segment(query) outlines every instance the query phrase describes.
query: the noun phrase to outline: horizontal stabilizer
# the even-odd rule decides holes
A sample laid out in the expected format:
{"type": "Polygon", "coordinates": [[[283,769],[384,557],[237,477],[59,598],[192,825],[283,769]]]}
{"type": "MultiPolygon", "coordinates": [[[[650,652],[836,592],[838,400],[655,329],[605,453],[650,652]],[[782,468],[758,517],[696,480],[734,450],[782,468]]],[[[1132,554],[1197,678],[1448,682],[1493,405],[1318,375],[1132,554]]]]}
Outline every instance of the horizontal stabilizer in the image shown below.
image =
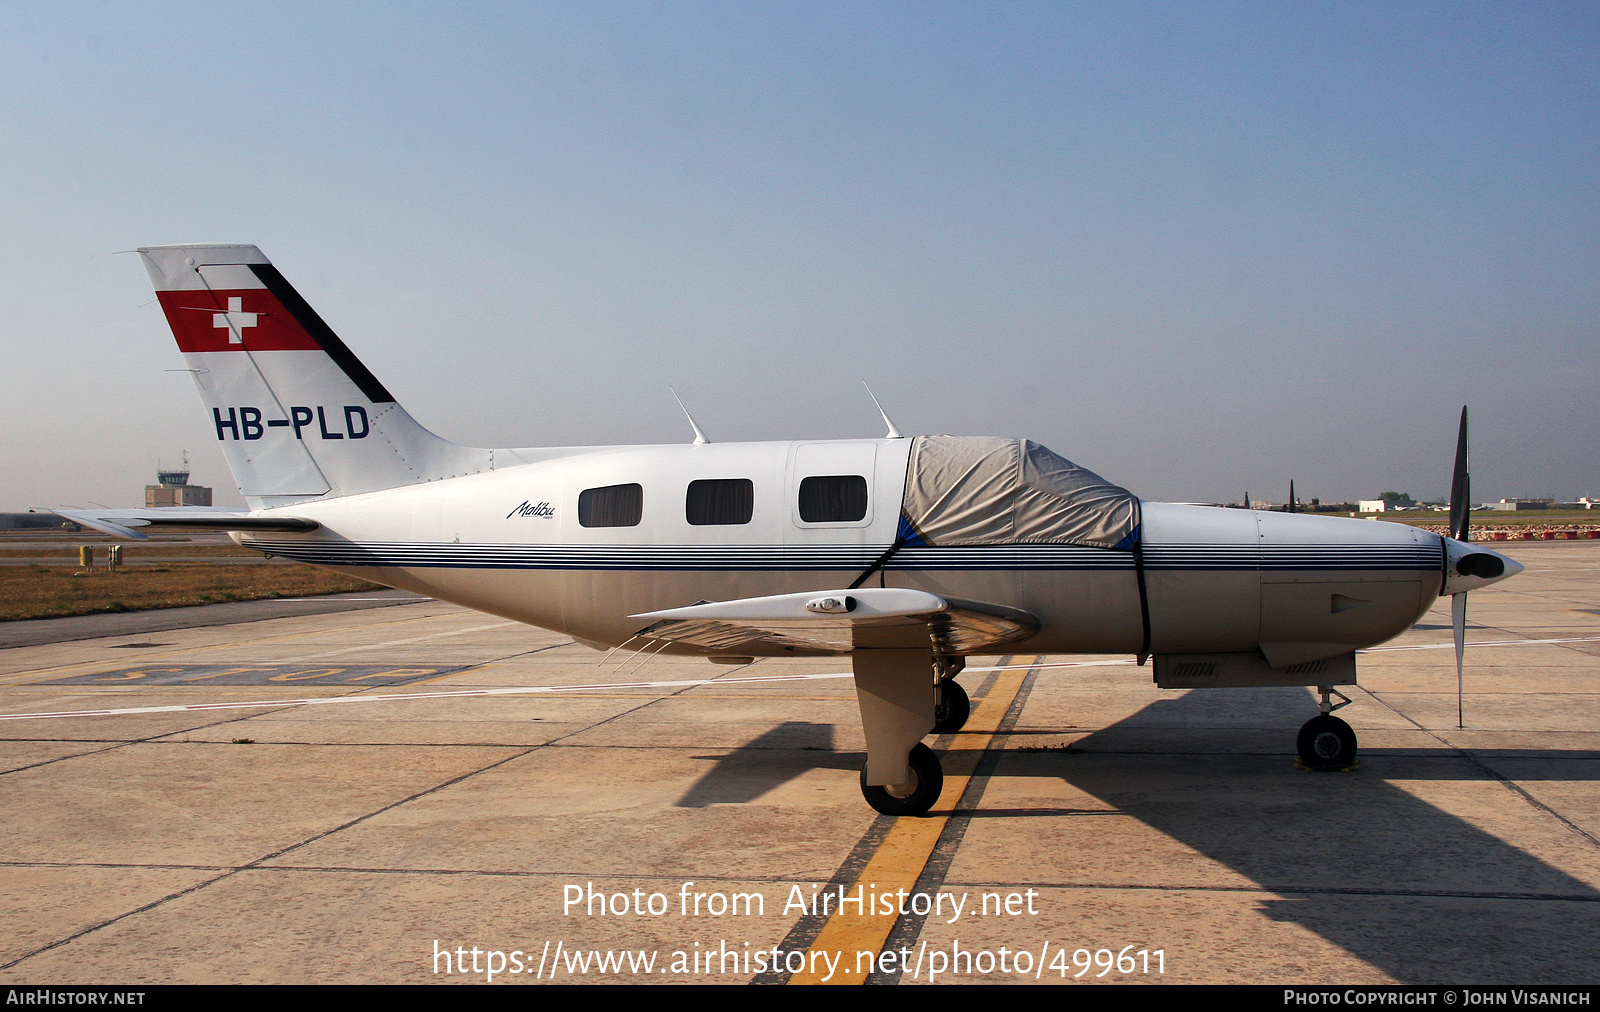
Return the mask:
{"type": "Polygon", "coordinates": [[[859,646],[894,646],[931,640],[937,654],[966,655],[1031,637],[1040,627],[1037,618],[1024,612],[998,605],[947,598],[921,591],[893,587],[808,592],[707,603],[631,616],[654,621],[637,633],[641,638],[684,643],[715,653],[734,653],[760,645],[807,653],[844,654],[859,646]]]}
{"type": "Polygon", "coordinates": [[[205,507],[168,507],[147,509],[53,510],[56,514],[81,525],[113,536],[139,540],[147,538],[140,530],[154,527],[208,531],[309,532],[321,526],[315,521],[302,518],[271,515],[252,515],[247,511],[205,507]]]}

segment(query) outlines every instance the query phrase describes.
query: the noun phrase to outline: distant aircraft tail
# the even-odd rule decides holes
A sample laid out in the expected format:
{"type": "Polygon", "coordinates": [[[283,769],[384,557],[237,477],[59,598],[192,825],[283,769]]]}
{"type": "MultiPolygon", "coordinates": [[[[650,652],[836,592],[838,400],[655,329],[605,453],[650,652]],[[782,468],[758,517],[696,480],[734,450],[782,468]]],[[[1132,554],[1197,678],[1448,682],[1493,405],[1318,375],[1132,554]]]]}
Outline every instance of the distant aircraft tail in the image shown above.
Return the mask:
{"type": "Polygon", "coordinates": [[[254,245],[196,245],[139,249],[238,486],[254,508],[367,492],[491,469],[492,451],[461,446],[442,439],[418,425],[254,245]]]}

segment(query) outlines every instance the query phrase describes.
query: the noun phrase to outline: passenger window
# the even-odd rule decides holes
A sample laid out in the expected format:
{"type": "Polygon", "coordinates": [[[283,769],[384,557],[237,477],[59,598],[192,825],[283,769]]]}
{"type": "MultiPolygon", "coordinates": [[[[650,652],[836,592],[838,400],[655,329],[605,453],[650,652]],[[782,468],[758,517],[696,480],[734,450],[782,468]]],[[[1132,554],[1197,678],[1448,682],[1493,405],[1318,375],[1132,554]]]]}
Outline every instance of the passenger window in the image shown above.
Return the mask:
{"type": "Polygon", "coordinates": [[[867,481],[863,476],[855,475],[805,477],[800,483],[798,495],[798,508],[801,521],[809,523],[857,522],[866,517],[868,501],[867,481]]]}
{"type": "Polygon", "coordinates": [[[578,512],[580,525],[587,528],[614,527],[628,527],[640,525],[642,517],[642,485],[635,483],[629,483],[583,490],[579,495],[578,512]]]}
{"type": "Polygon", "coordinates": [[[745,478],[699,480],[689,483],[686,498],[686,519],[690,525],[740,525],[750,523],[753,513],[753,481],[745,478]]]}

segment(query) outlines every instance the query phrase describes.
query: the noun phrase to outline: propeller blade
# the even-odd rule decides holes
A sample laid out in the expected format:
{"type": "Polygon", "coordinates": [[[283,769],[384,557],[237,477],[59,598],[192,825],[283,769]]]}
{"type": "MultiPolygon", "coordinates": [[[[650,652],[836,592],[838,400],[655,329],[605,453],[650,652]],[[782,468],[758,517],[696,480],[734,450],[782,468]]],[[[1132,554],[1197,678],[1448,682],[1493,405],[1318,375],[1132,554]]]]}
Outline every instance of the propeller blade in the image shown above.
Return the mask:
{"type": "Polygon", "coordinates": [[[1470,494],[1468,432],[1468,411],[1465,405],[1461,414],[1451,495],[1450,516],[1450,536],[1465,543],[1468,539],[1468,527],[1470,511],[1470,494]]]}
{"type": "Polygon", "coordinates": [[[1458,728],[1464,729],[1463,705],[1462,703],[1464,680],[1463,660],[1467,594],[1463,592],[1452,596],[1452,622],[1458,678],[1458,728]]]}

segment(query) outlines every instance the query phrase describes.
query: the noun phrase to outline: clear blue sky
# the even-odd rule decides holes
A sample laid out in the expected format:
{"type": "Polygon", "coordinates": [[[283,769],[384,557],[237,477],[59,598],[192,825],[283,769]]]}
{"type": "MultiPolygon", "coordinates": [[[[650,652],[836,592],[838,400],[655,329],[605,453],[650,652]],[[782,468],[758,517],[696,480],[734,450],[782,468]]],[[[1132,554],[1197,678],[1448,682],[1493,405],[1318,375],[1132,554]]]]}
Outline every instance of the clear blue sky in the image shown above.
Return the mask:
{"type": "Polygon", "coordinates": [[[863,376],[906,432],[1027,435],[1152,499],[1281,498],[1291,477],[1304,497],[1369,497],[1384,489],[1445,495],[1459,406],[1473,405],[1476,497],[1600,495],[1600,6],[1590,4],[1002,4],[17,5],[0,6],[0,395],[5,509],[86,502],[137,506],[156,466],[189,449],[196,481],[232,491],[208,426],[136,257],[113,255],[139,245],[230,240],[258,244],[422,423],[477,446],[687,440],[670,382],[715,440],[881,435],[863,376]]]}

